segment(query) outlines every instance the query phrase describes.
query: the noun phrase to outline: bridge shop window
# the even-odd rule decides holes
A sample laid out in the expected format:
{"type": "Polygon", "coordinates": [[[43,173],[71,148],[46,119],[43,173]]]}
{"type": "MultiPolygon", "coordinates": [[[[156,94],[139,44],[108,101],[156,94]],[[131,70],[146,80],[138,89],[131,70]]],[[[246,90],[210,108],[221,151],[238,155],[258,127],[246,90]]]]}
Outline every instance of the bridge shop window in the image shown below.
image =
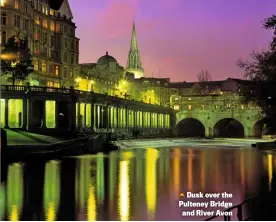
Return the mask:
{"type": "Polygon", "coordinates": [[[180,105],[176,104],[174,106],[174,110],[180,110],[180,105]]]}

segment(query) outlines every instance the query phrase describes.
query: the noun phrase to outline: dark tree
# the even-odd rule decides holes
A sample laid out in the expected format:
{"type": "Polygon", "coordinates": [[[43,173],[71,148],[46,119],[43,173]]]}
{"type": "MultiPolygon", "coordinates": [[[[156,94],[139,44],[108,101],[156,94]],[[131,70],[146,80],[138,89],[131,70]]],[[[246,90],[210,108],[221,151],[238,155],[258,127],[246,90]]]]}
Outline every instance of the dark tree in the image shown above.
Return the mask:
{"type": "Polygon", "coordinates": [[[9,38],[7,42],[4,46],[1,52],[1,75],[7,75],[11,77],[12,83],[14,86],[16,81],[17,80],[24,80],[29,74],[33,72],[32,55],[31,57],[30,51],[28,47],[28,40],[26,39],[20,39],[14,36],[13,36],[9,38]]]}
{"type": "Polygon", "coordinates": [[[238,60],[238,66],[244,70],[244,78],[252,80],[252,85],[242,90],[245,102],[251,102],[255,103],[262,108],[263,113],[265,117],[263,119],[263,123],[266,127],[267,133],[276,133],[276,37],[276,16],[272,16],[264,21],[264,28],[274,30],[274,37],[270,45],[267,50],[260,52],[253,52],[250,61],[246,61],[238,60]]]}
{"type": "Polygon", "coordinates": [[[199,82],[205,82],[212,81],[212,77],[210,73],[207,69],[203,69],[197,74],[197,78],[199,82]]]}

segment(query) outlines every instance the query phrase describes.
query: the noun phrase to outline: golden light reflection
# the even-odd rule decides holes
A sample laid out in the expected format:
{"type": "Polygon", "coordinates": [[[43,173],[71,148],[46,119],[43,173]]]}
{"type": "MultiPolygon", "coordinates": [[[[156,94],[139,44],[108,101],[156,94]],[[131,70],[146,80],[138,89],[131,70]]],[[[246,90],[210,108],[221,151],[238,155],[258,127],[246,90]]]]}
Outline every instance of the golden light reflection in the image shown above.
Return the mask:
{"type": "Polygon", "coordinates": [[[19,221],[19,216],[18,207],[15,205],[14,204],[11,208],[11,212],[10,216],[9,220],[10,218],[10,221],[19,221]]]}
{"type": "Polygon", "coordinates": [[[48,209],[47,216],[46,220],[49,221],[54,221],[56,219],[55,206],[54,202],[50,202],[49,205],[48,209]]]}
{"type": "Polygon", "coordinates": [[[201,154],[201,165],[200,170],[201,186],[201,191],[204,192],[206,187],[206,152],[203,151],[201,154]]]}
{"type": "Polygon", "coordinates": [[[148,215],[149,219],[153,219],[155,215],[156,205],[156,168],[157,160],[159,156],[159,151],[155,149],[151,148],[150,148],[146,150],[146,200],[148,212],[148,215]]]}
{"type": "Polygon", "coordinates": [[[129,177],[129,161],[121,161],[119,167],[119,205],[119,210],[120,220],[123,221],[127,221],[129,220],[130,202],[130,191],[129,182],[130,184],[129,177]]]}
{"type": "Polygon", "coordinates": [[[187,168],[188,172],[188,190],[189,192],[192,191],[193,183],[193,150],[190,148],[188,151],[188,170],[187,168]]]}
{"type": "Polygon", "coordinates": [[[172,151],[174,152],[173,163],[173,179],[174,189],[175,199],[177,200],[179,198],[180,188],[180,170],[181,156],[181,152],[180,148],[176,148],[172,151]]]}
{"type": "Polygon", "coordinates": [[[267,170],[268,170],[268,174],[269,190],[273,189],[272,188],[272,184],[273,172],[273,158],[272,154],[268,154],[267,157],[267,161],[268,165],[267,170]]]}
{"type": "Polygon", "coordinates": [[[96,221],[96,201],[95,188],[93,184],[94,184],[92,181],[89,187],[89,193],[87,209],[87,220],[90,221],[96,221]]]}

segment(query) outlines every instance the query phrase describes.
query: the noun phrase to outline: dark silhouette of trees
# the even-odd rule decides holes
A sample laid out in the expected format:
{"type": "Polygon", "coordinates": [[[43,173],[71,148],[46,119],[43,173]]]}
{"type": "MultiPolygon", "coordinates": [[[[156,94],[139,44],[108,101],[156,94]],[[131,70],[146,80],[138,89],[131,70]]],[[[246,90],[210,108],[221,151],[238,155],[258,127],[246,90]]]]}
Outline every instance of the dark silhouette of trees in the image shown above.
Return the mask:
{"type": "Polygon", "coordinates": [[[244,77],[247,79],[252,80],[252,84],[249,86],[242,89],[242,93],[244,97],[244,102],[253,102],[262,108],[264,115],[263,123],[266,127],[267,133],[276,133],[276,16],[274,15],[264,21],[264,28],[274,30],[274,37],[270,45],[267,50],[259,52],[254,51],[251,55],[251,61],[246,61],[238,60],[238,66],[244,70],[244,77]]]}
{"type": "Polygon", "coordinates": [[[1,52],[1,75],[6,75],[10,76],[12,80],[12,84],[15,85],[16,80],[24,80],[29,74],[33,72],[32,55],[31,57],[30,51],[28,47],[28,41],[25,37],[25,39],[20,39],[15,36],[13,36],[9,38],[7,42],[4,46],[1,52]]]}
{"type": "Polygon", "coordinates": [[[197,78],[199,82],[205,82],[212,81],[212,77],[210,73],[207,69],[203,69],[197,74],[197,78]]]}

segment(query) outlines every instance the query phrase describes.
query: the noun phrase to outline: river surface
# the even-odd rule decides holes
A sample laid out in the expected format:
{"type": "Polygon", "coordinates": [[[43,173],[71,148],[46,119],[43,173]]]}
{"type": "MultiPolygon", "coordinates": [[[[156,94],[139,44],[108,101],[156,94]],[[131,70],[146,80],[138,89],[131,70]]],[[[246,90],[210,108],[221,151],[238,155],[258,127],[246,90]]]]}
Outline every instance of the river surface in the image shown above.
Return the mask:
{"type": "Polygon", "coordinates": [[[113,152],[108,155],[99,154],[76,157],[67,157],[59,161],[53,160],[47,162],[31,163],[15,163],[9,166],[7,180],[1,183],[1,219],[12,220],[91,220],[194,220],[203,220],[209,216],[182,216],[182,211],[207,210],[203,208],[179,208],[179,201],[188,201],[186,192],[219,193],[227,192],[232,194],[233,198],[206,199],[208,198],[188,199],[192,202],[224,201],[234,204],[238,204],[247,198],[255,196],[262,190],[270,190],[273,176],[276,171],[276,156],[272,153],[259,152],[252,148],[202,148],[183,146],[185,147],[159,148],[149,147],[123,150],[113,152]],[[184,197],[179,195],[185,193],[184,197]]]}

